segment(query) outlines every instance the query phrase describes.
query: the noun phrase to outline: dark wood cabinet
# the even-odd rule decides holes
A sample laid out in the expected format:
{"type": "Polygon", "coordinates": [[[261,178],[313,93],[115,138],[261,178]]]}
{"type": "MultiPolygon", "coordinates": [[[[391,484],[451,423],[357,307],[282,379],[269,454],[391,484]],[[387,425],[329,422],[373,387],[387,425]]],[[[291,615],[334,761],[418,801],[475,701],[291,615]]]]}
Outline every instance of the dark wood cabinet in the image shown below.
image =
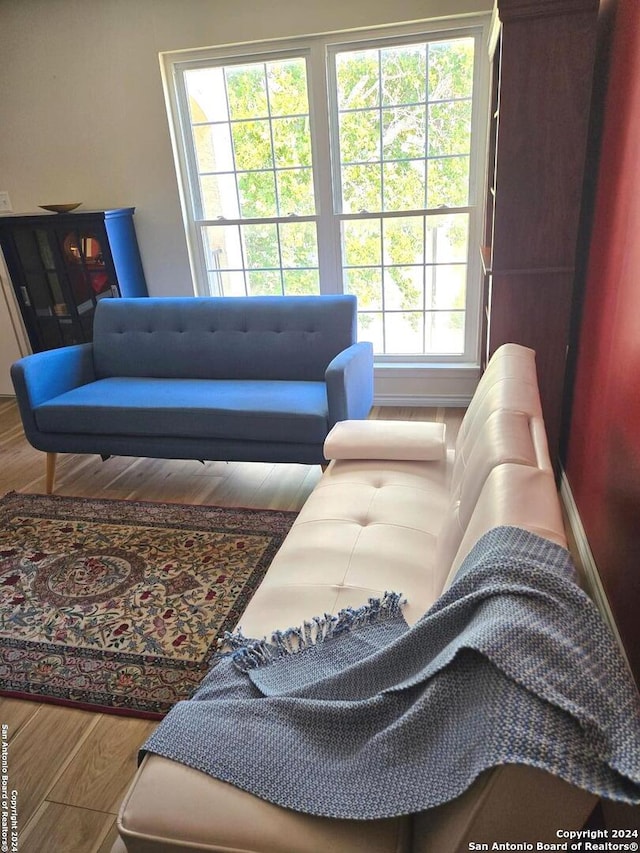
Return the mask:
{"type": "Polygon", "coordinates": [[[16,215],[0,217],[0,243],[33,352],[91,341],[95,306],[100,299],[124,296],[141,297],[148,295],[133,223],[134,208],[120,208],[111,210],[52,214],[16,215]]]}
{"type": "Polygon", "coordinates": [[[516,342],[536,349],[540,389],[551,454],[555,462],[558,452],[565,368],[574,283],[576,245],[581,201],[595,49],[598,0],[498,0],[492,48],[493,81],[484,245],[481,250],[485,274],[483,357],[485,362],[501,343],[516,342]]]}

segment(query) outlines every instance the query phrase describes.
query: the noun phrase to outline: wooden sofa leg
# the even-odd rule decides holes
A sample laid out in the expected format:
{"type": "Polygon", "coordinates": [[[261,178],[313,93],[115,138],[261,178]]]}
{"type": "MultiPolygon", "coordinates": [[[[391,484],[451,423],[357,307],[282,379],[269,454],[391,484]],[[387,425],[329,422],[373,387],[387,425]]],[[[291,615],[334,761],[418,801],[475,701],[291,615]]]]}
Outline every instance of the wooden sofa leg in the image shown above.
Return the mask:
{"type": "Polygon", "coordinates": [[[54,485],[56,461],[57,454],[54,452],[46,452],[46,494],[52,494],[54,485]]]}

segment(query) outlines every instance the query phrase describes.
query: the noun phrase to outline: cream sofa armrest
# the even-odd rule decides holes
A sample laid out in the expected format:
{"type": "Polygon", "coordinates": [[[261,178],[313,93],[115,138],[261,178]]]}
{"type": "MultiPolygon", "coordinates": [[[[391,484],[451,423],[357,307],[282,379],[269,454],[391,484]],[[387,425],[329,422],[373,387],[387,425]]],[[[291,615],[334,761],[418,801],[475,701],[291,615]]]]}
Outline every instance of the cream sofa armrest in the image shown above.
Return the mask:
{"type": "Polygon", "coordinates": [[[366,459],[423,461],[442,460],[446,455],[445,427],[444,423],[428,422],[381,420],[346,420],[336,423],[329,433],[324,444],[324,454],[326,459],[366,459]]]}
{"type": "Polygon", "coordinates": [[[466,853],[470,850],[498,849],[503,845],[516,849],[536,849],[536,843],[559,844],[558,830],[577,830],[582,828],[598,801],[596,796],[578,788],[538,768],[516,764],[499,766],[484,772],[470,787],[457,798],[437,807],[414,815],[413,820],[414,831],[412,853],[466,853]]]}

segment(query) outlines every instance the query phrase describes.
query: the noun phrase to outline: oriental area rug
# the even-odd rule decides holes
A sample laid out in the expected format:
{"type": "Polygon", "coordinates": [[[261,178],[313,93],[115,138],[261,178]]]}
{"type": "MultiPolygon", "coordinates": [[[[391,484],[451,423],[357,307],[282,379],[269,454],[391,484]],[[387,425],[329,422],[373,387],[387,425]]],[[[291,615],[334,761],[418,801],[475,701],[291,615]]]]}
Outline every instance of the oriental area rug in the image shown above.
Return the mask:
{"type": "Polygon", "coordinates": [[[162,717],[177,701],[191,696],[208,670],[219,637],[234,628],[296,517],[294,512],[21,494],[11,492],[0,499],[0,694],[154,719],[162,717]]]}

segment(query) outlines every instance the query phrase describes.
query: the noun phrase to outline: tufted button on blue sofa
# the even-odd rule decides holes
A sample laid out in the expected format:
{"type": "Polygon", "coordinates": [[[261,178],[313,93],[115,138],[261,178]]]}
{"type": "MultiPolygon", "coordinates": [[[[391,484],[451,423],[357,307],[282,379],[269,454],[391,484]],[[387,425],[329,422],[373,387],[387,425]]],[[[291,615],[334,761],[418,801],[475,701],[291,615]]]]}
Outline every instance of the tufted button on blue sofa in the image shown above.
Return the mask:
{"type": "Polygon", "coordinates": [[[356,298],[350,295],[337,296],[220,298],[175,297],[101,300],[95,313],[93,342],[29,355],[12,365],[11,373],[26,436],[32,446],[47,453],[47,493],[53,490],[56,452],[172,458],[324,464],[323,442],[332,426],[340,420],[367,418],[373,399],[373,355],[371,343],[356,341],[356,298]]]}

